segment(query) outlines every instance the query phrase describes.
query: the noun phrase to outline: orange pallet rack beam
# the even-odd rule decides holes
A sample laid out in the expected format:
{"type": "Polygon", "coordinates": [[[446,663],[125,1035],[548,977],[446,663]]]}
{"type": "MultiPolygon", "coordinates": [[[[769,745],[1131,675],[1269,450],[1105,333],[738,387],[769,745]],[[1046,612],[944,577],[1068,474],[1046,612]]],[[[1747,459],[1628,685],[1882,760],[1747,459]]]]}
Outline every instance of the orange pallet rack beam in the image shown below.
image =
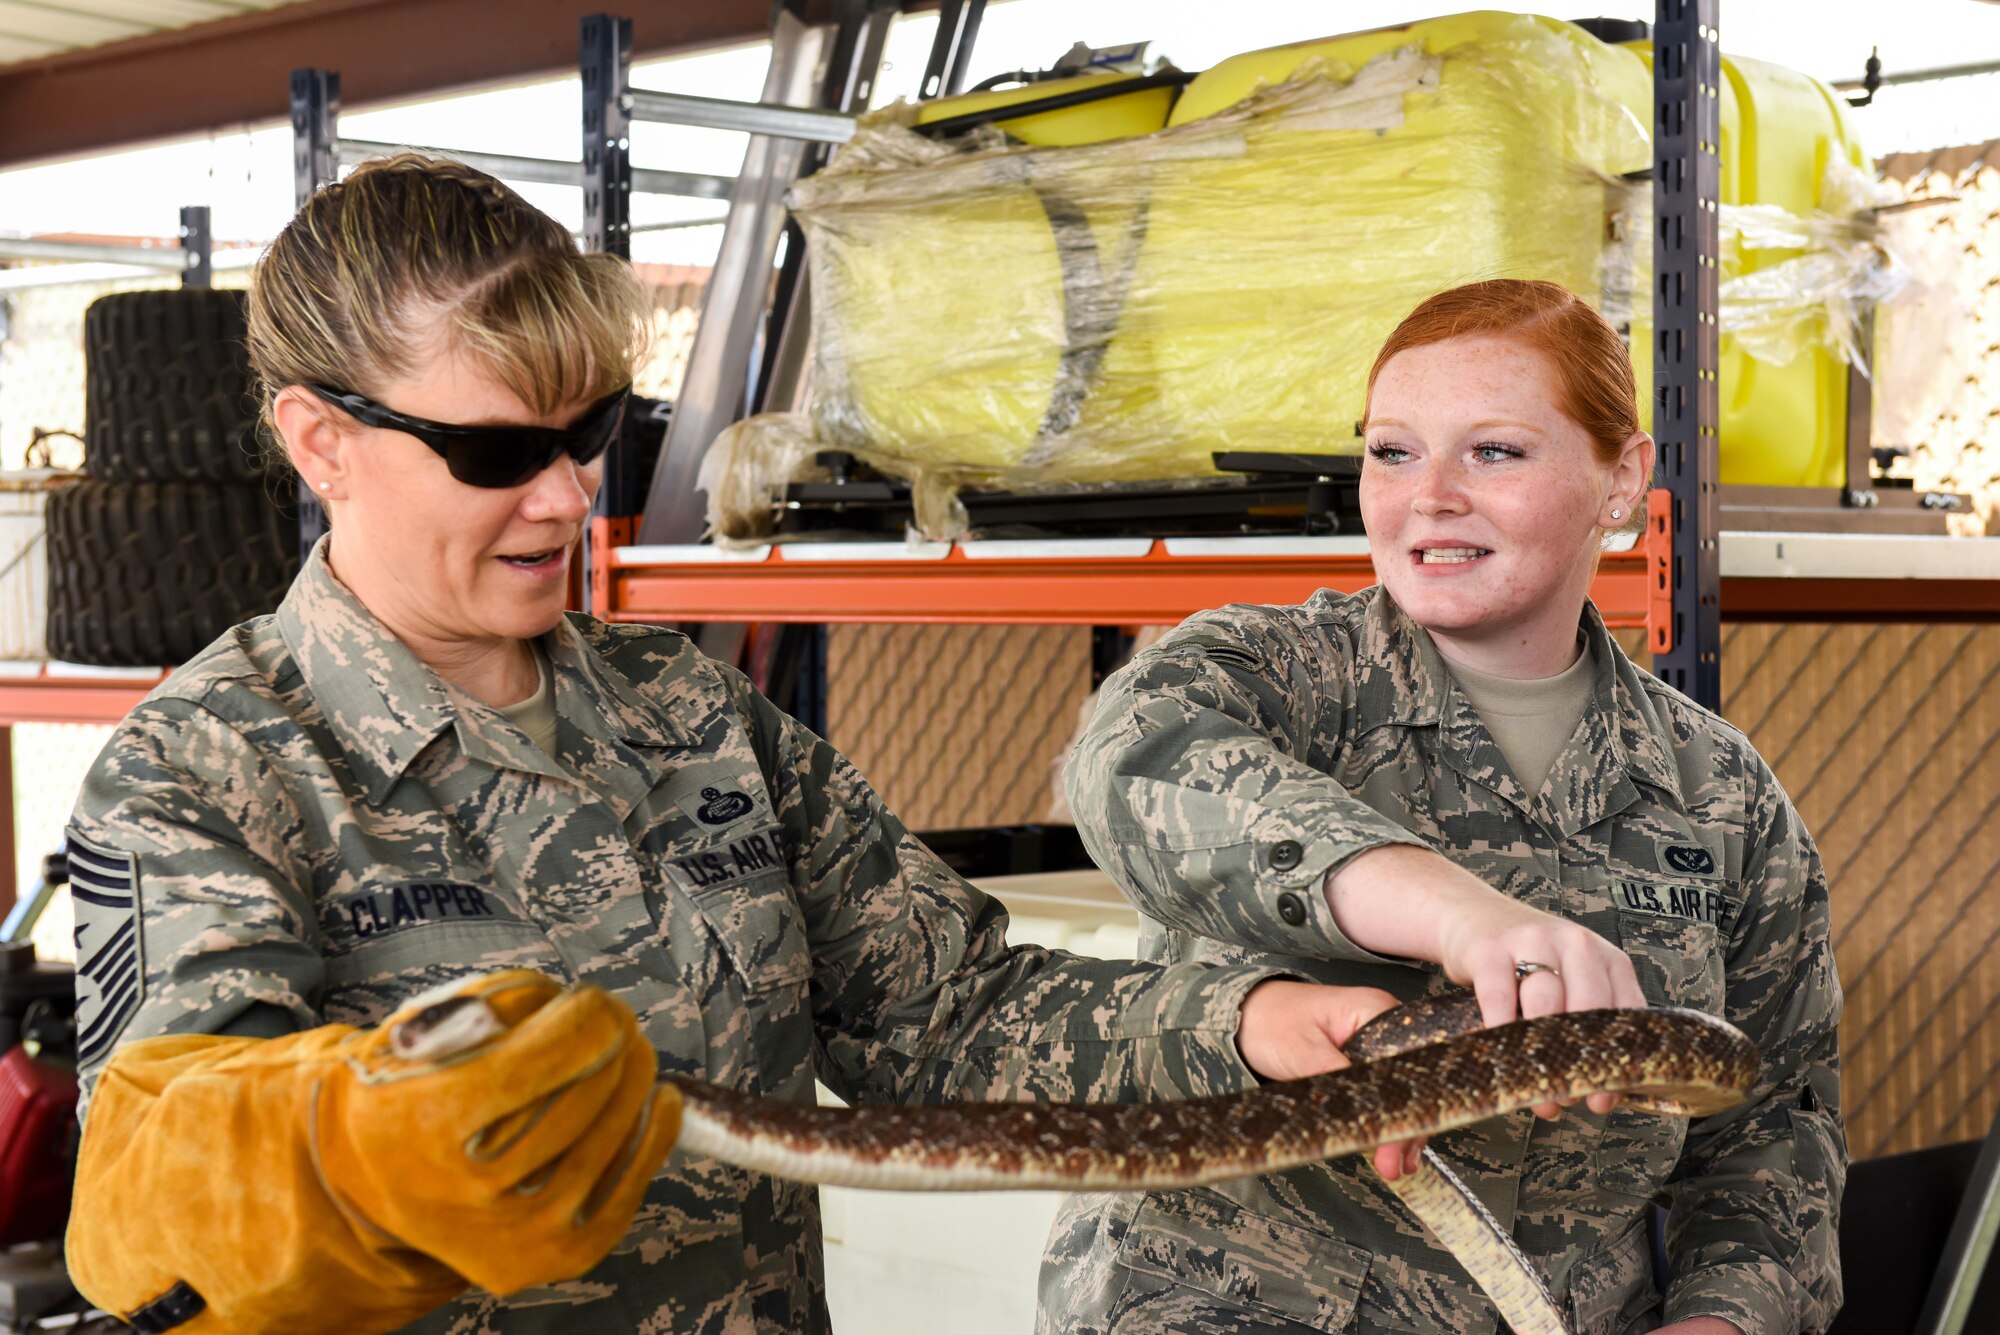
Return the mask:
{"type": "MultiPolygon", "coordinates": [[[[631,547],[631,521],[597,519],[592,534],[593,607],[606,620],[1140,625],[1177,623],[1195,612],[1235,602],[1299,603],[1323,588],[1352,593],[1377,582],[1362,538],[1095,539],[941,544],[799,544],[739,555],[708,549],[631,547]]],[[[1656,653],[1671,647],[1670,505],[1663,491],[1653,493],[1649,528],[1631,550],[1604,556],[1591,593],[1609,626],[1647,629],[1656,653]]]]}

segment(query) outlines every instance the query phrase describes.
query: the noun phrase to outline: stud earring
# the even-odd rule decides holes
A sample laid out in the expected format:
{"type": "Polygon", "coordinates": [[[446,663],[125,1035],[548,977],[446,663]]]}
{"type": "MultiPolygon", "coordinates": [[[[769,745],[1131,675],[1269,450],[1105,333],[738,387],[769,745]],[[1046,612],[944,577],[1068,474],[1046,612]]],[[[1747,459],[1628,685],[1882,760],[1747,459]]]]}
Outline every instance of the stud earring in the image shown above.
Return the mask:
{"type": "Polygon", "coordinates": [[[1610,511],[1611,518],[1615,521],[1622,518],[1622,510],[1615,508],[1610,511]]]}
{"type": "Polygon", "coordinates": [[[323,493],[330,491],[330,483],[326,481],[320,481],[317,485],[319,491],[323,493]]]}

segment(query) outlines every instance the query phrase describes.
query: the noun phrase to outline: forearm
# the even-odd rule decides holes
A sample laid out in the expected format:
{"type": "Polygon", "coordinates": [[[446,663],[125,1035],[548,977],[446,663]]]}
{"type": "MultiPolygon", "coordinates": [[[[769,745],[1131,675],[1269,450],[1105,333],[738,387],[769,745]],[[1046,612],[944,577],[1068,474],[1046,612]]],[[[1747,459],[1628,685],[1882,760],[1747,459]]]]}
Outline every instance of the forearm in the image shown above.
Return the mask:
{"type": "MultiPolygon", "coordinates": [[[[1678,1277],[1665,1302],[1666,1330],[1676,1335],[1812,1335],[1825,1329],[1824,1323],[1813,1322],[1802,1315],[1812,1309],[1803,1301],[1797,1284],[1780,1264],[1764,1261],[1702,1267],[1691,1274],[1678,1277]]],[[[1673,1259],[1676,1267],[1684,1263],[1678,1258],[1673,1259]]]]}
{"type": "Polygon", "coordinates": [[[1772,1091],[1757,1107],[1739,1112],[1719,1131],[1691,1134],[1686,1178],[1674,1185],[1666,1236],[1674,1277],[1666,1298],[1668,1319],[1697,1315],[1725,1316],[1749,1335],[1824,1331],[1843,1299],[1837,1235],[1837,1204],[1845,1181],[1845,1150],[1837,1120],[1829,1111],[1799,1107],[1803,1087],[1788,1083],[1772,1091]]]}
{"type": "Polygon", "coordinates": [[[959,969],[929,989],[908,995],[869,1021],[822,1031],[829,1081],[845,1097],[866,1101],[1006,1100],[1128,1102],[1189,1097],[1244,1088],[1255,1082],[1235,1043],[1243,1000],[1256,984],[1280,973],[1263,967],[1164,966],[1092,959],[1023,946],[975,952],[959,969]]]}
{"type": "Polygon", "coordinates": [[[1363,851],[1332,872],[1325,881],[1324,894],[1339,930],[1356,945],[1381,956],[1436,963],[1441,960],[1440,927],[1458,914],[1496,894],[1487,884],[1430,849],[1412,844],[1380,846],[1363,851]]]}

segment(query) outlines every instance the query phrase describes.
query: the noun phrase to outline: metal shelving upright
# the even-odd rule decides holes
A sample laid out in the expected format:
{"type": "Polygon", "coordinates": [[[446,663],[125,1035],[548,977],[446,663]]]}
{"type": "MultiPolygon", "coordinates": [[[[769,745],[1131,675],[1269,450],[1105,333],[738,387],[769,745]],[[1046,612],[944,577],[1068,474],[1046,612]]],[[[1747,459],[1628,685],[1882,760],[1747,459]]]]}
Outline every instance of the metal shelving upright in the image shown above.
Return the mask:
{"type": "Polygon", "coordinates": [[[1658,0],[1654,30],[1654,373],[1657,387],[1652,427],[1659,453],[1655,476],[1670,495],[1673,512],[1672,648],[1655,656],[1653,668],[1663,679],[1707,708],[1720,711],[1721,588],[1719,486],[1719,305],[1718,298],[1721,107],[1721,58],[1716,24],[1719,0],[1658,0]]]}
{"type": "Polygon", "coordinates": [[[116,265],[141,270],[156,270],[177,275],[183,287],[206,288],[212,285],[213,269],[211,214],[208,206],[184,206],[179,211],[176,243],[170,247],[147,242],[123,245],[103,241],[73,241],[56,239],[0,237],[0,259],[51,260],[82,264],[116,265]]]}

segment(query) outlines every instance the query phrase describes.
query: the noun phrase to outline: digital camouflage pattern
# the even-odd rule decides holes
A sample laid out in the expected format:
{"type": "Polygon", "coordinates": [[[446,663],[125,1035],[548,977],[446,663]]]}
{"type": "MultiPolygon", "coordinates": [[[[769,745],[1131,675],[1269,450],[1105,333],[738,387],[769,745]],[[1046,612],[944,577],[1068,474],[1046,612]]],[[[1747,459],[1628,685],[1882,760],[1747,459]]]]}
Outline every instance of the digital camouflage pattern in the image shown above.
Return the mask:
{"type": "MultiPolygon", "coordinates": [[[[1006,946],[1004,908],[952,873],[910,835],[841,756],[675,632],[572,618],[545,638],[560,720],[556,757],[422,666],[332,576],[321,545],[277,614],[237,627],[157,690],[118,729],[87,780],[73,825],[80,860],[124,871],[126,890],[77,903],[82,1012],[88,1080],[120,1041],[189,1031],[273,1034],[329,1022],[371,1025],[421,989],[473,972],[520,966],[601,986],[631,1005],[667,1069],[767,1096],[812,1101],[815,1075],[850,1102],[1009,1098],[1131,1100],[1250,1083],[1233,1041],[1242,998],[1269,966],[1164,969],[1006,946]],[[136,934],[142,969],[118,971],[136,934]]],[[[430,1332],[795,1332],[827,1329],[816,1189],[674,1154],[623,1243],[584,1279],[503,1299],[472,1292],[410,1328],[430,1332]]]]}
{"type": "MultiPolygon", "coordinates": [[[[1824,1330],[1841,1301],[1835,1224],[1845,1169],[1835,1038],[1842,1000],[1828,937],[1828,893],[1818,857],[1787,796],[1742,734],[1630,663],[1590,609],[1583,622],[1595,680],[1594,699],[1540,791],[1524,792],[1429,640],[1379,588],[1352,598],[1323,592],[1299,607],[1232,607],[1195,616],[1109,681],[1070,768],[1068,794],[1089,848],[1142,910],[1142,952],[1154,960],[1270,965],[1324,982],[1378,986],[1406,999],[1447,986],[1437,967],[1382,959],[1348,941],[1334,923],[1321,886],[1351,856],[1390,843],[1428,845],[1513,897],[1584,924],[1627,949],[1647,997],[1727,1016],[1761,1046],[1766,1070],[1748,1106],[1694,1123],[1621,1109],[1602,1117],[1577,1108],[1551,1124],[1522,1112],[1437,1138],[1432,1143],[1547,1274],[1580,1335],[1621,1335],[1697,1314],[1724,1316],[1752,1335],[1824,1330]],[[1654,1199],[1670,1207],[1666,1244],[1672,1276],[1663,1310],[1655,1289],[1647,1216],[1654,1199]]],[[[1200,1190],[1071,1200],[1058,1219],[1043,1266],[1041,1330],[1064,1335],[1272,1332],[1487,1335],[1499,1324],[1493,1307],[1359,1158],[1200,1190]]]]}

